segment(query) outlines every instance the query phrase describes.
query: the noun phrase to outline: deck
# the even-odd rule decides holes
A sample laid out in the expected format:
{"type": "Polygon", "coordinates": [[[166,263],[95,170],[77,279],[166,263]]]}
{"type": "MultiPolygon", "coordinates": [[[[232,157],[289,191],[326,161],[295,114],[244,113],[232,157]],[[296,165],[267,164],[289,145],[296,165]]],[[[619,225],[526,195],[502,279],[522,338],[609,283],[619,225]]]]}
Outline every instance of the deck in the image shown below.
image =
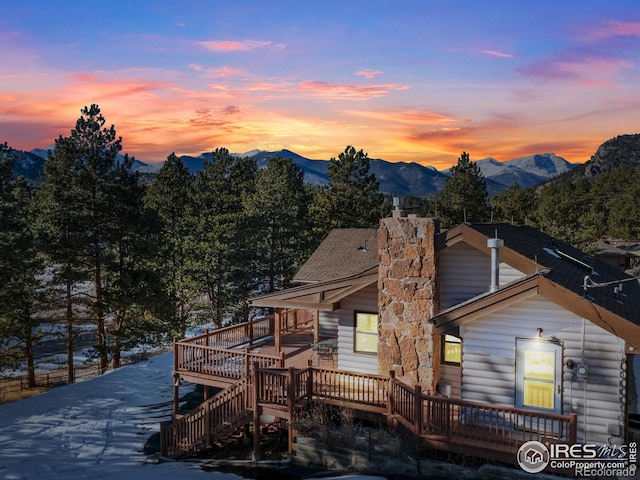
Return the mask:
{"type": "MultiPolygon", "coordinates": [[[[297,314],[287,313],[212,332],[185,340],[175,341],[174,378],[222,388],[221,392],[203,402],[199,407],[185,415],[175,415],[174,421],[161,424],[162,454],[176,458],[195,453],[219,438],[248,423],[258,424],[261,413],[292,421],[296,412],[310,404],[327,404],[350,409],[359,417],[402,426],[414,436],[418,448],[444,451],[514,463],[518,447],[526,441],[576,443],[576,415],[555,415],[502,406],[477,403],[424,394],[418,384],[412,388],[393,376],[380,376],[337,370],[333,353],[316,348],[318,343],[313,341],[312,321],[297,314]]],[[[174,383],[174,398],[177,405],[179,381],[174,383]]],[[[259,449],[259,440],[254,439],[254,449],[259,449]]],[[[293,442],[290,428],[290,450],[293,442]]]]}
{"type": "Polygon", "coordinates": [[[280,368],[288,367],[303,368],[313,365],[320,367],[333,368],[337,366],[337,356],[318,348],[318,344],[330,339],[318,339],[314,343],[313,326],[311,316],[302,314],[297,311],[290,311],[280,315],[261,318],[248,323],[236,325],[213,331],[207,331],[202,335],[180,340],[174,340],[174,376],[185,381],[220,388],[224,388],[245,377],[250,371],[251,365],[256,361],[261,368],[275,367],[280,368]]]}

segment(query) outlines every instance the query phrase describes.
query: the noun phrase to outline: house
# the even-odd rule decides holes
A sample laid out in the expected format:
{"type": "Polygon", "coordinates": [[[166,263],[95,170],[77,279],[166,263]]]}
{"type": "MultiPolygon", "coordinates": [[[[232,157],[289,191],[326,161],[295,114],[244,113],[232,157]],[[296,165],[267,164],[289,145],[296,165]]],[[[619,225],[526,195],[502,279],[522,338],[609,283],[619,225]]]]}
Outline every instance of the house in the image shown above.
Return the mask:
{"type": "MultiPolygon", "coordinates": [[[[301,401],[351,402],[364,411],[401,422],[420,439],[420,446],[513,461],[519,445],[525,440],[620,445],[638,437],[640,366],[640,285],[636,279],[530,227],[501,224],[463,224],[440,232],[436,220],[394,211],[392,218],[381,219],[379,229],[340,229],[332,231],[294,277],[299,286],[254,298],[252,306],[274,308],[276,317],[233,327],[233,333],[217,332],[175,342],[174,423],[162,427],[163,450],[179,457],[211,442],[211,438],[252,421],[256,424],[263,413],[291,420],[301,401]],[[183,416],[177,414],[178,390],[181,380],[227,388],[193,412],[183,416]],[[333,359],[330,370],[317,361],[309,363],[309,349],[330,345],[333,359]],[[273,339],[276,355],[268,355],[266,342],[256,351],[257,338],[273,339]],[[285,345],[294,345],[287,354],[285,345]]],[[[259,449],[259,441],[254,430],[254,447],[259,449]]]]}
{"type": "Polygon", "coordinates": [[[629,426],[640,412],[637,391],[640,383],[640,287],[638,281],[530,227],[501,224],[463,224],[440,233],[434,220],[395,213],[393,218],[382,219],[379,229],[348,229],[332,232],[296,276],[304,285],[254,299],[254,306],[304,308],[313,312],[320,336],[337,338],[337,369],[386,376],[390,371],[409,384],[420,384],[424,392],[445,394],[454,399],[562,415],[574,413],[577,417],[577,440],[584,443],[621,444],[634,432],[629,426]],[[370,251],[377,235],[377,259],[370,251]]]}
{"type": "Polygon", "coordinates": [[[600,239],[597,243],[594,255],[596,258],[614,267],[626,272],[632,271],[640,266],[640,244],[637,242],[630,242],[612,239],[600,239]]]}

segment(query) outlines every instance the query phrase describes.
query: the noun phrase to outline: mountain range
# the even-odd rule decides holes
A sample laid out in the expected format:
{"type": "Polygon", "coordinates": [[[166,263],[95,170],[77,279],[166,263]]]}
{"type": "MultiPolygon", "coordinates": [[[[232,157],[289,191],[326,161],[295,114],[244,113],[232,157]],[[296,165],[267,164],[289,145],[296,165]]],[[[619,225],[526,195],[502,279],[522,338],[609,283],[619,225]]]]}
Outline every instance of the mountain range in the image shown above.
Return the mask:
{"type": "MultiPolygon", "coordinates": [[[[545,182],[558,175],[569,171],[577,166],[552,153],[526,156],[503,162],[488,158],[476,162],[485,177],[490,195],[503,192],[507,188],[517,182],[521,187],[529,187],[545,182]]],[[[449,174],[449,170],[439,171],[434,167],[424,166],[414,162],[391,162],[380,159],[370,159],[370,173],[375,175],[380,185],[379,190],[383,193],[400,196],[410,195],[419,197],[432,196],[442,189],[449,174]]],[[[329,160],[314,160],[303,157],[289,150],[272,151],[253,150],[249,152],[234,155],[240,157],[252,157],[260,168],[265,167],[271,158],[280,157],[292,160],[304,173],[306,182],[316,185],[328,184],[327,169],[329,160]]],[[[205,153],[199,156],[186,156],[179,157],[192,174],[203,169],[204,162],[211,159],[211,153],[205,153]]],[[[155,163],[141,167],[137,170],[144,175],[155,175],[160,169],[163,163],[155,163]]]]}
{"type": "MultiPolygon", "coordinates": [[[[545,182],[558,175],[569,171],[577,166],[552,153],[545,153],[522,157],[503,162],[490,157],[476,162],[485,177],[490,195],[500,193],[516,182],[523,187],[529,187],[545,182]]],[[[449,170],[438,171],[435,167],[426,166],[413,162],[391,162],[380,159],[370,159],[370,173],[375,174],[380,186],[380,192],[391,195],[402,196],[431,197],[442,189],[449,174],[449,170]]],[[[315,185],[322,185],[328,183],[327,170],[329,160],[317,160],[309,159],[289,150],[272,151],[254,150],[244,153],[232,154],[239,157],[252,157],[260,168],[265,167],[271,158],[280,157],[292,160],[304,173],[305,181],[315,185]]],[[[15,173],[37,182],[50,148],[44,149],[37,148],[28,152],[18,152],[18,161],[14,169],[15,173]]],[[[198,156],[182,155],[181,159],[190,172],[194,173],[203,169],[205,161],[211,159],[212,153],[204,153],[198,156]]],[[[146,182],[151,182],[164,163],[147,163],[136,160],[134,166],[146,182]]]]}

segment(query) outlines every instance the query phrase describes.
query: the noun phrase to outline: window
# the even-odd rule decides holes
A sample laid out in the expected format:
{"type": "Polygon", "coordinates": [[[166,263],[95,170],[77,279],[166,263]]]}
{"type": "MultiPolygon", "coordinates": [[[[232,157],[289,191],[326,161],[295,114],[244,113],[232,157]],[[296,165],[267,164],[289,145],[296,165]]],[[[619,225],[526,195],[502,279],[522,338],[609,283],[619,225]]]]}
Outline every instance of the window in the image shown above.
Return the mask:
{"type": "Polygon", "coordinates": [[[366,313],[356,313],[355,324],[355,351],[361,353],[377,353],[378,347],[378,314],[366,313]]]}
{"type": "Polygon", "coordinates": [[[516,407],[551,411],[559,413],[561,411],[562,345],[558,343],[543,340],[517,339],[516,348],[517,352],[516,363],[516,407]]]}
{"type": "Polygon", "coordinates": [[[461,338],[454,335],[444,334],[442,342],[442,362],[446,364],[457,365],[461,364],[462,349],[462,345],[461,338]]]}

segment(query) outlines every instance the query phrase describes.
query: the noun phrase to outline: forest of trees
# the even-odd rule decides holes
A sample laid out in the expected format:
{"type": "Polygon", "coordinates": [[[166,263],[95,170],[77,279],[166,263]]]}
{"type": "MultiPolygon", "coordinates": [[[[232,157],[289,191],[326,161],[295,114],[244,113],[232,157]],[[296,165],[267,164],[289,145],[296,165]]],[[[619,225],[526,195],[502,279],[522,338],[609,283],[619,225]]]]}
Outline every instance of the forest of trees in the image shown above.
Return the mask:
{"type": "MultiPolygon", "coordinates": [[[[133,159],[119,154],[123,147],[114,127],[108,127],[98,105],[82,108],[80,117],[68,137],[59,136],[45,164],[42,178],[37,188],[12,173],[17,154],[4,143],[0,148],[0,369],[25,361],[30,382],[34,382],[34,347],[52,324],[58,326],[67,351],[68,381],[74,382],[74,346],[80,331],[90,324],[95,335],[94,353],[102,370],[120,365],[122,353],[137,346],[164,344],[174,336],[182,337],[193,324],[221,325],[249,320],[251,296],[288,287],[295,272],[332,228],[377,227],[380,218],[390,215],[391,201],[379,193],[376,177],[369,173],[369,155],[349,146],[328,164],[329,184],[314,187],[304,183],[303,172],[290,160],[275,157],[261,170],[252,159],[233,156],[224,148],[216,149],[202,171],[192,175],[176,155],[170,154],[153,183],[146,187],[132,169],[133,159]]],[[[640,173],[622,168],[590,180],[555,181],[536,190],[513,186],[489,200],[485,179],[467,152],[463,152],[441,192],[432,199],[406,198],[403,203],[415,213],[438,218],[443,229],[462,222],[501,221],[530,224],[554,236],[584,248],[605,233],[629,239],[640,237],[636,199],[640,190],[640,173]]]]}
{"type": "Polygon", "coordinates": [[[68,382],[73,382],[74,345],[81,330],[90,324],[95,332],[94,353],[102,370],[120,365],[122,353],[137,346],[163,344],[174,336],[184,336],[189,326],[197,324],[221,325],[249,320],[249,297],[287,287],[296,271],[332,227],[375,227],[391,206],[378,192],[378,182],[369,172],[368,154],[351,146],[330,161],[328,185],[313,188],[303,182],[303,172],[292,161],[275,157],[260,171],[252,159],[235,157],[223,148],[217,148],[199,173],[192,175],[176,155],[170,154],[152,185],[145,186],[131,168],[134,158],[119,155],[123,144],[113,125],[109,128],[97,104],[84,108],[70,136],[58,138],[45,164],[43,175],[37,189],[12,173],[17,154],[5,144],[0,149],[0,339],[0,369],[26,360],[30,382],[34,382],[34,347],[51,325],[63,326],[61,338],[67,345],[68,382]]]}

